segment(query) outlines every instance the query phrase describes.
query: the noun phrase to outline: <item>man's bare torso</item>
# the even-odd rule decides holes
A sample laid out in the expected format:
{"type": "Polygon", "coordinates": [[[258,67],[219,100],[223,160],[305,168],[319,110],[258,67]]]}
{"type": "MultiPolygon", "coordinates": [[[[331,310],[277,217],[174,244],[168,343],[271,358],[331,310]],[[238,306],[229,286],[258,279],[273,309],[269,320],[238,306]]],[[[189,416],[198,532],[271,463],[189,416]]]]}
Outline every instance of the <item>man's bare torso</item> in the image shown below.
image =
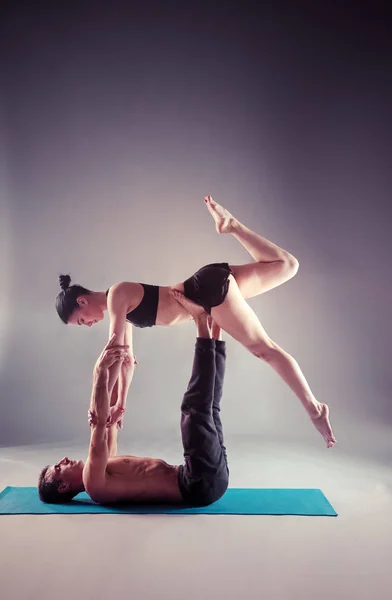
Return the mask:
{"type": "Polygon", "coordinates": [[[85,486],[87,492],[93,500],[102,504],[107,503],[117,503],[121,502],[138,503],[160,502],[165,503],[182,503],[183,499],[179,489],[177,477],[178,471],[178,466],[169,465],[164,460],[144,457],[126,456],[118,456],[109,458],[106,468],[105,483],[101,486],[91,486],[87,480],[85,486]]]}

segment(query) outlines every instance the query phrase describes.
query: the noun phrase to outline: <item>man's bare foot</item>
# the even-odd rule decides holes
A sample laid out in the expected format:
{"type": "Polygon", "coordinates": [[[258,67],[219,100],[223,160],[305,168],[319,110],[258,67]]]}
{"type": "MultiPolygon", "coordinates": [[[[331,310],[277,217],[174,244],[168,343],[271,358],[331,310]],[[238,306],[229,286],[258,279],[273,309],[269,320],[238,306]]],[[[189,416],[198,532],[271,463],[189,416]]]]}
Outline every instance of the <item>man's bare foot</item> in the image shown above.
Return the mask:
{"type": "Polygon", "coordinates": [[[202,307],[185,297],[182,293],[177,290],[173,289],[171,292],[177,302],[183,306],[191,316],[191,317],[195,322],[197,329],[197,333],[198,337],[208,338],[212,338],[212,319],[210,315],[206,313],[202,307]]]}
{"type": "Polygon", "coordinates": [[[204,311],[203,313],[194,319],[197,329],[197,337],[202,338],[207,338],[212,339],[211,319],[209,315],[204,311]]]}
{"type": "Polygon", "coordinates": [[[193,320],[197,319],[202,313],[206,314],[203,308],[199,305],[184,296],[182,293],[175,289],[172,289],[171,292],[176,301],[185,308],[185,309],[190,315],[193,320]]]}
{"type": "Polygon", "coordinates": [[[210,213],[213,217],[216,224],[216,228],[217,232],[221,234],[226,233],[231,233],[235,222],[235,218],[223,207],[212,199],[211,195],[204,197],[204,202],[205,202],[210,213]]]}
{"type": "Polygon", "coordinates": [[[217,324],[215,320],[212,319],[212,317],[210,317],[211,321],[211,330],[212,338],[218,340],[222,340],[222,332],[221,327],[217,324]]]}
{"type": "Polygon", "coordinates": [[[333,447],[336,442],[336,439],[333,434],[329,419],[329,408],[327,404],[321,403],[319,405],[319,414],[316,416],[311,416],[311,419],[316,428],[321,434],[325,440],[328,448],[333,447]]]}

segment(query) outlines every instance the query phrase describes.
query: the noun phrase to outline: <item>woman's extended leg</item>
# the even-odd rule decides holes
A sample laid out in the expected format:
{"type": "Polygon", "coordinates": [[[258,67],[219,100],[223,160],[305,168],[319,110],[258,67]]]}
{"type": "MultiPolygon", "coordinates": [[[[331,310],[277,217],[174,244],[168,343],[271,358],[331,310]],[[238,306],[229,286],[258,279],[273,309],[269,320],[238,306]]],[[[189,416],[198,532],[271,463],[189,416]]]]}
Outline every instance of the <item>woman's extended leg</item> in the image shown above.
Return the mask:
{"type": "Polygon", "coordinates": [[[243,298],[251,298],[274,288],[285,282],[294,276],[298,269],[298,262],[295,257],[272,242],[252,231],[240,222],[223,207],[213,200],[211,196],[207,196],[204,200],[209,211],[215,221],[218,233],[231,233],[245,248],[253,258],[255,262],[237,266],[230,265],[243,298]]]}
{"type": "Polygon", "coordinates": [[[290,387],[300,400],[315,426],[327,443],[327,447],[332,447],[336,441],[329,422],[329,410],[327,405],[319,402],[315,398],[298,364],[293,357],[286,352],[270,339],[260,323],[255,313],[245,301],[233,276],[230,276],[230,287],[225,300],[221,305],[212,308],[211,315],[214,320],[225,331],[242,344],[254,355],[268,363],[290,387]]]}
{"type": "MultiPolygon", "coordinates": [[[[230,275],[230,284],[228,293],[225,300],[221,305],[212,308],[211,313],[214,322],[235,339],[244,345],[251,353],[269,363],[291,388],[300,400],[318,431],[322,434],[327,443],[327,447],[332,447],[336,441],[329,422],[329,409],[327,405],[317,401],[314,396],[297,362],[287,353],[269,338],[259,321],[256,315],[243,298],[234,278],[230,275]]],[[[196,319],[199,314],[199,306],[188,299],[180,292],[172,290],[173,297],[196,319]]]]}

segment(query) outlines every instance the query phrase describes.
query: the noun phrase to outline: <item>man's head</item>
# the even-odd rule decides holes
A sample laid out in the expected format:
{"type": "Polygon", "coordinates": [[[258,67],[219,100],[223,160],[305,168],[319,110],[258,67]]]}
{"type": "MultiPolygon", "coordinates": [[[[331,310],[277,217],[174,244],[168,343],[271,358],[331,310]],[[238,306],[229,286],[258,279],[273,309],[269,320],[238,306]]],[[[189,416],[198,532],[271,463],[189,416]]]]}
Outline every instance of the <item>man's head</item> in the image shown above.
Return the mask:
{"type": "Polygon", "coordinates": [[[82,477],[84,465],[83,461],[70,460],[68,457],[65,457],[54,465],[48,465],[42,470],[39,477],[38,488],[40,499],[45,502],[50,503],[63,503],[71,500],[76,495],[84,490],[83,479],[82,477]]]}

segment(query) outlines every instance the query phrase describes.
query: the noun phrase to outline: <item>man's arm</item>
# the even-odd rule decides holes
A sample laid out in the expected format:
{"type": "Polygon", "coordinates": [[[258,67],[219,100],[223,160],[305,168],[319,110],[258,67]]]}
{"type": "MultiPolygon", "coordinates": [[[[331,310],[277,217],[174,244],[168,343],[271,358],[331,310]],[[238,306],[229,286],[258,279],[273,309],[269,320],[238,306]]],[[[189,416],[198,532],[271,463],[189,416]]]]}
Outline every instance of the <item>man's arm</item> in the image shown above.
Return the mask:
{"type": "MultiPolygon", "coordinates": [[[[107,441],[109,457],[113,457],[117,455],[117,446],[118,432],[118,428],[117,423],[107,428],[108,432],[108,441],[107,441]]],[[[117,402],[118,396],[118,380],[114,387],[110,400],[110,407],[114,406],[117,402]]]]}
{"type": "Polygon", "coordinates": [[[108,449],[108,458],[114,457],[117,456],[117,452],[118,444],[117,445],[118,437],[118,428],[117,424],[107,427],[108,435],[107,443],[108,449]]]}
{"type": "Polygon", "coordinates": [[[91,487],[96,488],[102,488],[105,483],[106,466],[109,457],[107,420],[109,416],[108,369],[103,369],[98,374],[94,373],[94,377],[93,388],[90,405],[90,410],[94,417],[91,427],[90,445],[88,458],[86,462],[84,478],[87,484],[87,488],[91,487]]]}
{"type": "MultiPolygon", "coordinates": [[[[109,427],[106,427],[107,431],[107,438],[108,458],[113,457],[117,455],[118,428],[117,423],[109,427]]],[[[110,399],[110,407],[115,406],[118,396],[118,383],[117,381],[113,390],[112,395],[110,399]]],[[[96,414],[92,411],[91,404],[88,413],[88,420],[90,427],[97,424],[96,414]]]]}
{"type": "Polygon", "coordinates": [[[91,432],[89,452],[85,467],[85,480],[86,486],[96,490],[104,487],[106,479],[106,467],[109,456],[109,431],[107,425],[108,419],[110,415],[110,404],[108,387],[110,367],[116,363],[121,363],[127,354],[125,347],[114,346],[117,340],[113,335],[100,357],[94,369],[93,382],[93,387],[90,404],[90,411],[94,416],[91,428],[91,432]]]}

